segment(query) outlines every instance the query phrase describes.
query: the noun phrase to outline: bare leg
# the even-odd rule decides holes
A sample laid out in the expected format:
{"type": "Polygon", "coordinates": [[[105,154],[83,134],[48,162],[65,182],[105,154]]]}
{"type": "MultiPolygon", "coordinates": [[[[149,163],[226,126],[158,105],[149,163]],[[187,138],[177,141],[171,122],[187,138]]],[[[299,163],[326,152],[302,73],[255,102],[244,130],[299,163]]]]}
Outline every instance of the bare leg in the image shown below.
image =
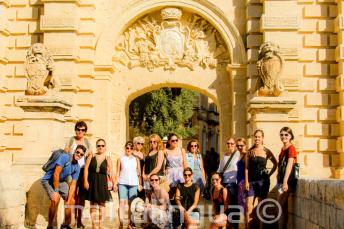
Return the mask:
{"type": "Polygon", "coordinates": [[[57,213],[59,202],[59,200],[56,202],[51,201],[49,209],[48,218],[48,226],[53,226],[53,222],[55,217],[57,213]]]}
{"type": "Polygon", "coordinates": [[[251,227],[252,218],[253,206],[254,197],[252,195],[251,197],[247,197],[246,200],[246,221],[247,223],[246,228],[250,229],[251,227]]]}
{"type": "Polygon", "coordinates": [[[69,202],[65,201],[65,214],[64,223],[62,224],[66,225],[70,225],[71,223],[71,219],[72,209],[74,208],[75,202],[74,198],[72,198],[69,202]]]}
{"type": "Polygon", "coordinates": [[[121,201],[120,199],[120,204],[119,215],[120,221],[123,225],[124,223],[125,215],[128,213],[126,212],[125,211],[128,204],[128,200],[122,199],[121,201]]]}
{"type": "Polygon", "coordinates": [[[83,200],[79,198],[77,211],[77,215],[76,219],[77,223],[77,227],[85,228],[84,227],[84,225],[82,223],[82,219],[83,211],[85,204],[85,200],[83,200]]]}
{"type": "Polygon", "coordinates": [[[99,203],[99,229],[103,229],[105,227],[103,227],[105,215],[105,203],[103,202],[104,203],[99,203]]]}
{"type": "Polygon", "coordinates": [[[97,223],[96,225],[97,220],[97,216],[96,218],[97,212],[97,203],[91,202],[90,212],[91,216],[92,224],[92,229],[96,229],[97,227],[97,223]]]}

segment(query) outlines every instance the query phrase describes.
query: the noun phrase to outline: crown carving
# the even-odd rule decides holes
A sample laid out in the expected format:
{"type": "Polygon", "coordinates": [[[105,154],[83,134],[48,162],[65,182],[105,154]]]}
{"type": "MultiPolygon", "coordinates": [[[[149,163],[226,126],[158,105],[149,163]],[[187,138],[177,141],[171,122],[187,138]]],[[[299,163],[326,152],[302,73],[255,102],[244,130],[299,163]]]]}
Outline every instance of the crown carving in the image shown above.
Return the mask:
{"type": "Polygon", "coordinates": [[[180,20],[182,16],[182,12],[181,10],[177,8],[172,8],[172,7],[170,8],[166,8],[161,11],[161,15],[163,20],[180,20]]]}

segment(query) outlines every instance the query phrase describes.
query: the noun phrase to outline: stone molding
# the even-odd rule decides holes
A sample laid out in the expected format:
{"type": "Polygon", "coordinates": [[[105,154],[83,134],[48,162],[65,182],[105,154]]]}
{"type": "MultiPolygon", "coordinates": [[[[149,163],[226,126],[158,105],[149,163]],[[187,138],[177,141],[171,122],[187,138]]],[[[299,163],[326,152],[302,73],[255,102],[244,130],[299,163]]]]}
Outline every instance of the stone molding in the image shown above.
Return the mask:
{"type": "Polygon", "coordinates": [[[296,16],[272,16],[262,15],[261,20],[260,18],[261,25],[261,29],[264,30],[298,30],[300,26],[299,24],[298,17],[296,16]]]}
{"type": "Polygon", "coordinates": [[[78,20],[76,16],[68,17],[62,16],[64,15],[58,16],[51,16],[41,15],[40,23],[40,27],[41,31],[77,31],[78,29],[78,20]]]}
{"type": "Polygon", "coordinates": [[[287,113],[291,110],[295,108],[297,103],[296,100],[291,100],[286,98],[280,97],[255,97],[248,101],[248,109],[247,109],[250,114],[263,113],[287,113]]]}
{"type": "Polygon", "coordinates": [[[342,30],[344,30],[344,16],[341,14],[337,16],[334,21],[335,29],[333,30],[337,33],[342,30]]]}
{"type": "Polygon", "coordinates": [[[15,98],[15,104],[20,107],[25,111],[32,112],[50,112],[63,114],[70,110],[72,106],[72,104],[68,102],[63,99],[56,96],[20,96],[15,98]]]}
{"type": "Polygon", "coordinates": [[[54,57],[55,60],[73,60],[78,59],[78,51],[77,47],[56,46],[49,46],[49,48],[51,52],[54,57]]]}

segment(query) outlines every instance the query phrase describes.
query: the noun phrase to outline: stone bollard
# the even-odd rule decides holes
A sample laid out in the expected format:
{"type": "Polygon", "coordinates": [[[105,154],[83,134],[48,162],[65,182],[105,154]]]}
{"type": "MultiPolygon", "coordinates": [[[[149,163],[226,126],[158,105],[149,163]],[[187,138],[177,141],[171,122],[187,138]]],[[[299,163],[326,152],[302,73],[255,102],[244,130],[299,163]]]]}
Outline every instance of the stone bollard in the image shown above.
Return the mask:
{"type": "Polygon", "coordinates": [[[6,169],[4,170],[0,170],[0,194],[1,192],[0,199],[0,228],[5,228],[12,229],[23,228],[24,224],[25,210],[25,193],[23,181],[22,177],[19,173],[12,169],[6,169]]]}

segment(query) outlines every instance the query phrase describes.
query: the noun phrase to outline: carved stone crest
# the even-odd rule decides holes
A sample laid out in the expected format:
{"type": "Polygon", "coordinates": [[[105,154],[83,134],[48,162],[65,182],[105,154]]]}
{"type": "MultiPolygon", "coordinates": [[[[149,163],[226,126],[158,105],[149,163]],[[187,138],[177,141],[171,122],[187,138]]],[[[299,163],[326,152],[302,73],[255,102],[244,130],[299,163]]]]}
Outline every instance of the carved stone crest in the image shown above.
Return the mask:
{"type": "Polygon", "coordinates": [[[204,68],[215,68],[219,62],[229,62],[228,50],[218,31],[210,24],[198,15],[187,13],[185,16],[180,9],[170,7],[162,9],[159,16],[157,13],[144,16],[128,28],[121,37],[116,47],[117,52],[114,57],[114,61],[119,65],[130,68],[140,67],[144,67],[151,71],[158,67],[162,67],[166,70],[173,71],[177,66],[181,67],[185,67],[193,71],[196,65],[198,65],[204,68]]]}
{"type": "Polygon", "coordinates": [[[263,85],[258,89],[258,95],[263,96],[279,96],[283,90],[283,87],[279,81],[279,77],[283,67],[283,60],[280,54],[279,47],[278,45],[272,42],[267,42],[262,44],[259,50],[259,55],[258,59],[257,64],[258,71],[263,85]]]}
{"type": "Polygon", "coordinates": [[[57,81],[52,77],[53,65],[54,63],[53,58],[49,51],[43,44],[39,43],[34,43],[29,49],[26,56],[25,66],[27,73],[27,80],[28,78],[26,94],[29,95],[43,95],[47,93],[48,89],[57,87],[57,81]]]}

